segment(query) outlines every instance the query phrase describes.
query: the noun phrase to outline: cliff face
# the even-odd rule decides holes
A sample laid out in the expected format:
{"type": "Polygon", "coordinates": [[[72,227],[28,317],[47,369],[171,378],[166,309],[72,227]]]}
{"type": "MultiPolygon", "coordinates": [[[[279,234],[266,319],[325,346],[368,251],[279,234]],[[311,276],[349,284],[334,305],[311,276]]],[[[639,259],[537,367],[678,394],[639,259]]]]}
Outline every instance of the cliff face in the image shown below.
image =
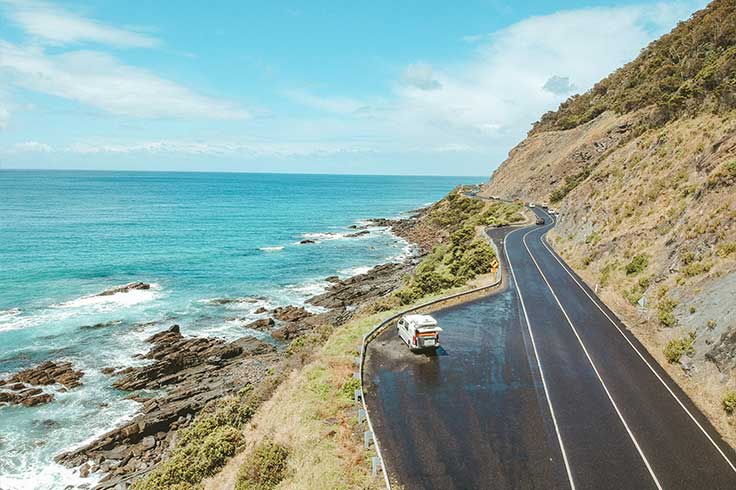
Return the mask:
{"type": "Polygon", "coordinates": [[[483,190],[484,194],[550,203],[561,211],[560,223],[549,235],[550,242],[591,286],[598,286],[601,297],[625,320],[633,332],[707,413],[733,445],[736,440],[735,423],[723,408],[723,397],[736,390],[736,112],[730,101],[736,100],[736,68],[727,73],[719,71],[736,57],[736,3],[717,1],[644,51],[641,56],[584,94],[570,99],[557,112],[546,114],[524,141],[514,148],[483,190]],[[665,67],[670,86],[650,74],[665,67]],[[642,300],[646,308],[636,306],[642,300]]]}

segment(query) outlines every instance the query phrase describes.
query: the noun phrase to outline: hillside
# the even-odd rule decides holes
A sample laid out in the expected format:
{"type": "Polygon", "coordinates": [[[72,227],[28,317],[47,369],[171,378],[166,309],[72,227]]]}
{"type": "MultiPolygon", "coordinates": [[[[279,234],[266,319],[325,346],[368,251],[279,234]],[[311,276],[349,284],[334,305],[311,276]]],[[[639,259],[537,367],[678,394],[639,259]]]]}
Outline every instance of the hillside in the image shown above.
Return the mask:
{"type": "Polygon", "coordinates": [[[556,111],[545,114],[534,126],[527,138],[514,148],[483,189],[483,194],[550,202],[562,212],[558,226],[548,235],[551,244],[626,322],[632,331],[704,410],[732,445],[736,439],[736,364],[736,110],[736,2],[717,0],[644,50],[639,57],[594,86],[589,92],[569,99],[556,111]],[[636,305],[643,297],[644,309],[636,305]]]}

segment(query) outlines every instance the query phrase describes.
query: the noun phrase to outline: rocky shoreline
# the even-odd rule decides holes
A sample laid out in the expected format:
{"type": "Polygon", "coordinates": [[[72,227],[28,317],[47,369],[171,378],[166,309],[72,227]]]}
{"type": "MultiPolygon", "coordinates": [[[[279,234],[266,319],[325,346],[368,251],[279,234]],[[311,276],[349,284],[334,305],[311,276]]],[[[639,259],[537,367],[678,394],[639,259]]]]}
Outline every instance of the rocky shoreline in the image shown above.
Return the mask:
{"type": "MultiPolygon", "coordinates": [[[[257,310],[265,316],[248,324],[244,328],[268,332],[273,340],[267,342],[247,335],[230,342],[217,338],[183,336],[178,325],[174,324],[146,339],[151,348],[140,358],[151,362],[141,366],[122,368],[111,366],[101,371],[110,377],[112,387],[128,393],[127,397],[141,404],[139,413],[131,420],[100,436],[85,446],[57,455],[54,461],[75,470],[82,477],[96,476],[98,489],[124,489],[165,459],[176,444],[178,430],[188,427],[200,411],[211,401],[239,393],[245,388],[264,382],[269,373],[288,368],[289,346],[293,341],[322,327],[335,328],[348,321],[358,309],[381,299],[403,285],[403,278],[412,271],[417,262],[416,256],[402,262],[381,264],[364,273],[342,280],[336,276],[324,278],[330,285],[326,291],[307,300],[308,304],[323,309],[316,314],[300,305],[257,310]]],[[[71,363],[49,361],[0,381],[0,403],[14,403],[29,406],[53,401],[53,393],[43,389],[52,385],[59,390],[72,389],[80,384],[84,373],[75,371],[71,363]]],[[[420,212],[407,219],[392,220],[374,219],[369,226],[386,226],[395,234],[415,244],[419,253],[426,251],[426,245],[413,234],[420,212]]],[[[137,282],[104,291],[98,295],[108,295],[151,288],[148,284],[137,282]]],[[[237,297],[214,300],[219,304],[245,301],[237,297]]],[[[369,232],[362,227],[356,227],[355,237],[369,232]]],[[[91,488],[88,483],[77,488],[91,488]]]]}

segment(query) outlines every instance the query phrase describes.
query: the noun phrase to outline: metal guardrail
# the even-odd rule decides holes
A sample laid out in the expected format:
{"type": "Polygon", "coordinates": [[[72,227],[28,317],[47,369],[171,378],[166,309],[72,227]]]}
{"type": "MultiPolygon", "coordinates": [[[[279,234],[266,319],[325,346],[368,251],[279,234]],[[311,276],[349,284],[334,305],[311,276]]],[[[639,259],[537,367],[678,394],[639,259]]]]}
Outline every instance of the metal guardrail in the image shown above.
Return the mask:
{"type": "Polygon", "coordinates": [[[359,348],[359,358],[356,360],[359,367],[358,377],[360,382],[360,396],[362,407],[360,418],[365,418],[374,443],[377,456],[383,473],[386,489],[391,490],[391,484],[383,457],[381,452],[380,445],[375,432],[366,403],[365,398],[364,383],[363,385],[365,356],[368,345],[384,328],[404,315],[413,312],[454,299],[470,295],[497,287],[502,282],[502,275],[499,251],[494,241],[486,235],[499,261],[499,265],[493,283],[441,297],[404,310],[385,319],[377,325],[369,332],[363,335],[362,342],[359,348]]]}

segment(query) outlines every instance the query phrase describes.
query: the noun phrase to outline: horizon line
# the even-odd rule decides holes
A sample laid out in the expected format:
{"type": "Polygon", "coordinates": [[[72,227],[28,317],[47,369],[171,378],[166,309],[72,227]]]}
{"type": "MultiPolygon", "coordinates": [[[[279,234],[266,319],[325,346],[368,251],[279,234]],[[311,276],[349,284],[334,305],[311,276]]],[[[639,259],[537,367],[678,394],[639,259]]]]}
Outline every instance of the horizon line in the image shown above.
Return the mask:
{"type": "Polygon", "coordinates": [[[6,168],[0,167],[0,172],[6,171],[15,172],[19,171],[36,172],[89,172],[112,173],[181,173],[224,174],[252,174],[275,175],[313,175],[336,176],[365,176],[388,177],[415,177],[476,178],[490,179],[490,175],[452,175],[430,174],[395,174],[351,173],[309,172],[285,172],[273,171],[269,172],[261,171],[217,170],[156,170],[134,169],[91,169],[69,168],[30,168],[16,167],[6,168]]]}

